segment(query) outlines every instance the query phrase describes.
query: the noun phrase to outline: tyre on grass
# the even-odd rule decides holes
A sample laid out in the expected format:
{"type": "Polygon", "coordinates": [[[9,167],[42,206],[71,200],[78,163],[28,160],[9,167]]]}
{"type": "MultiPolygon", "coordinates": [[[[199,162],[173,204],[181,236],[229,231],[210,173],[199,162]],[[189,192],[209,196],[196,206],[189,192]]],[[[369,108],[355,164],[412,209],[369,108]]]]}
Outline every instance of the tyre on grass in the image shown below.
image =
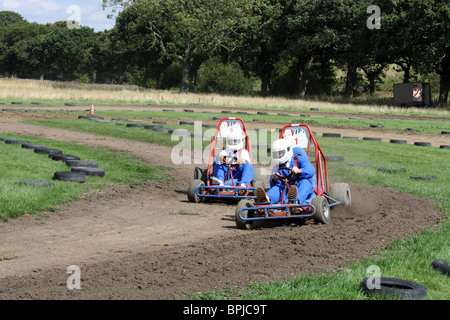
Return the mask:
{"type": "Polygon", "coordinates": [[[66,163],[69,167],[85,167],[94,168],[98,168],[98,163],[93,161],[72,160],[71,160],[67,160],[66,163]]]}
{"type": "Polygon", "coordinates": [[[432,263],[432,267],[440,271],[444,274],[448,276],[450,276],[450,267],[448,264],[446,259],[438,259],[440,260],[436,260],[432,263]]]}
{"type": "Polygon", "coordinates": [[[104,177],[105,175],[105,170],[103,169],[98,168],[80,167],[71,167],[71,171],[76,172],[84,172],[87,176],[104,177]]]}
{"type": "Polygon", "coordinates": [[[396,297],[402,300],[426,300],[427,296],[427,291],[425,287],[417,283],[406,280],[393,278],[381,277],[370,277],[364,279],[361,284],[364,293],[369,294],[376,294],[380,296],[391,296],[396,297]],[[375,283],[371,282],[374,281],[375,283]]]}
{"type": "Polygon", "coordinates": [[[68,182],[74,182],[85,183],[86,181],[86,173],[82,172],[68,171],[58,171],[54,173],[54,179],[57,180],[68,182]]]}

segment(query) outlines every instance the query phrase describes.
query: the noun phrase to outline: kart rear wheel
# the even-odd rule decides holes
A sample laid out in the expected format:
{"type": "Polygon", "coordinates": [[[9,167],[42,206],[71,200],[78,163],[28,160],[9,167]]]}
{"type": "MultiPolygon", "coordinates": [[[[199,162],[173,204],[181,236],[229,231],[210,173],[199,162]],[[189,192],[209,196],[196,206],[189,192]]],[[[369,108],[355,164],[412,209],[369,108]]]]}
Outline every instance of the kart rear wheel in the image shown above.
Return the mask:
{"type": "Polygon", "coordinates": [[[189,186],[188,193],[188,200],[191,202],[199,203],[203,200],[197,195],[196,190],[197,188],[201,186],[205,186],[205,184],[202,180],[196,179],[192,180],[192,181],[189,186]]]}
{"type": "Polygon", "coordinates": [[[235,210],[235,218],[236,226],[240,229],[253,229],[261,227],[261,221],[257,220],[253,220],[247,221],[242,219],[243,218],[247,218],[249,215],[250,211],[246,210],[242,212],[242,218],[241,217],[239,213],[241,209],[247,208],[256,206],[253,200],[245,199],[241,199],[238,203],[235,210]]]}
{"type": "Polygon", "coordinates": [[[348,184],[344,183],[335,183],[330,185],[329,191],[329,195],[331,198],[340,202],[347,207],[352,205],[351,204],[351,193],[348,184]]]}
{"type": "Polygon", "coordinates": [[[330,209],[329,204],[327,200],[324,196],[318,196],[312,200],[311,204],[314,206],[315,210],[313,217],[315,223],[329,224],[331,216],[330,215],[330,209]]]}

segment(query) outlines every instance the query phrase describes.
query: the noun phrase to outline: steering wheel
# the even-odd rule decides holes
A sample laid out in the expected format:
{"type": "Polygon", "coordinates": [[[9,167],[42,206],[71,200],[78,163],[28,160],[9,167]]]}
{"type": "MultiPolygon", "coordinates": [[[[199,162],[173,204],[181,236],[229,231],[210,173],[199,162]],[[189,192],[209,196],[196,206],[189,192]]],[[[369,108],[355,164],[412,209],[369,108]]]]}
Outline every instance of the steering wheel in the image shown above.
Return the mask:
{"type": "Polygon", "coordinates": [[[277,173],[280,177],[281,179],[291,181],[292,179],[296,174],[293,173],[292,168],[286,167],[279,167],[277,171],[277,173]],[[288,170],[291,172],[288,175],[283,177],[284,176],[279,175],[279,172],[282,170],[288,170]]]}

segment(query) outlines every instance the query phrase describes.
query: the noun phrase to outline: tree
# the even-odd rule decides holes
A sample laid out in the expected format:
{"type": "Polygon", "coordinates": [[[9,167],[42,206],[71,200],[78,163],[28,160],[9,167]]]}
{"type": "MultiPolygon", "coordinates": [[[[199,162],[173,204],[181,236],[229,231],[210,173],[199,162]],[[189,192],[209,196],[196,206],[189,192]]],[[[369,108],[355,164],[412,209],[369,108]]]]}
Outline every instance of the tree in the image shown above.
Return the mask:
{"type": "Polygon", "coordinates": [[[222,47],[233,48],[232,40],[234,35],[244,31],[247,23],[246,16],[251,10],[251,0],[168,0],[150,1],[138,0],[134,1],[104,0],[104,5],[109,6],[120,5],[125,8],[133,8],[137,15],[146,19],[146,26],[152,35],[155,45],[159,45],[163,54],[182,63],[182,76],[180,88],[181,92],[189,92],[189,79],[192,75],[193,66],[196,61],[205,59],[207,55],[222,47]]]}

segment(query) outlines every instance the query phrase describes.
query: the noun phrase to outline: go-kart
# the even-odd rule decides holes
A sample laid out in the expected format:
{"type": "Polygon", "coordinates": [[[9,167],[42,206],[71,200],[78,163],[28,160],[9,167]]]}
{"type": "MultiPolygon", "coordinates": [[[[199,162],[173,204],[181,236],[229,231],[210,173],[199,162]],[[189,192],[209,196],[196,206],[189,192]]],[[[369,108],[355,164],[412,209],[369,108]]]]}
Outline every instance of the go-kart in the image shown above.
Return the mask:
{"type": "MultiPolygon", "coordinates": [[[[262,227],[267,221],[284,220],[285,223],[289,219],[299,219],[312,218],[315,223],[329,224],[331,217],[331,208],[340,204],[347,206],[351,206],[351,195],[349,186],[345,183],[337,183],[329,185],[326,159],[309,126],[305,124],[291,124],[285,126],[280,133],[280,138],[288,139],[292,144],[294,153],[308,157],[316,170],[313,180],[314,194],[307,199],[304,203],[299,203],[299,199],[289,199],[286,203],[283,199],[280,204],[261,203],[256,205],[254,199],[244,199],[238,202],[235,212],[235,216],[236,226],[240,229],[253,229],[262,227]]],[[[280,177],[284,183],[283,192],[289,194],[289,182],[296,178],[291,169],[284,167],[279,167],[278,172],[285,169],[291,170],[290,174],[280,177]]]]}
{"type": "Polygon", "coordinates": [[[245,187],[238,185],[233,177],[232,170],[238,166],[235,159],[229,158],[225,159],[228,169],[224,185],[218,185],[213,183],[213,177],[215,176],[214,167],[215,158],[220,152],[226,148],[225,142],[228,135],[234,130],[241,130],[245,136],[244,149],[248,151],[250,158],[250,162],[252,162],[252,157],[251,144],[247,130],[244,121],[239,118],[234,118],[226,117],[221,119],[217,127],[215,134],[212,138],[211,146],[208,164],[207,168],[196,167],[194,173],[194,178],[191,182],[188,189],[188,201],[197,203],[208,200],[239,200],[243,199],[256,198],[256,187],[262,184],[254,179],[245,187]]]}

